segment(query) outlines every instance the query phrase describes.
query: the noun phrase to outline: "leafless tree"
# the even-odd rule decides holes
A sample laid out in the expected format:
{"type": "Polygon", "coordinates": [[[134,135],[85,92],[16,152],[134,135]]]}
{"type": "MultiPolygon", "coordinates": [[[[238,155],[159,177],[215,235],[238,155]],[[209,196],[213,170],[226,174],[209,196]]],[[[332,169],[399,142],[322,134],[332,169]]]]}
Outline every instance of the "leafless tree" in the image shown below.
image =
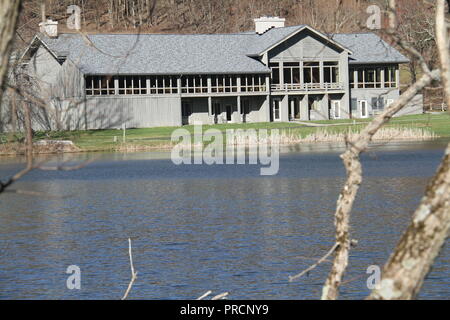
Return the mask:
{"type": "MultiPolygon", "coordinates": [[[[408,299],[416,297],[424,278],[429,271],[445,240],[448,235],[450,224],[450,143],[446,154],[437,173],[428,187],[425,196],[413,217],[411,224],[403,236],[384,269],[380,289],[373,292],[369,298],[384,299],[408,299]]],[[[448,27],[445,21],[444,0],[439,0],[437,5],[436,32],[441,61],[440,69],[431,70],[427,63],[417,50],[406,43],[402,42],[403,47],[420,61],[423,73],[420,79],[406,90],[398,100],[377,117],[364,129],[356,140],[348,142],[347,151],[341,156],[347,172],[347,179],[340,193],[335,214],[336,242],[335,258],[330,272],[323,288],[322,299],[336,299],[347,267],[351,240],[349,231],[351,210],[356,196],[363,179],[361,164],[359,158],[360,154],[366,150],[374,134],[386,123],[418,93],[433,81],[442,78],[446,93],[450,98],[450,62],[448,40],[448,27]]],[[[389,11],[395,13],[395,0],[389,0],[389,11]]],[[[391,21],[390,30],[396,25],[396,21],[391,21]]],[[[396,19],[396,14],[392,14],[390,19],[396,19]]],[[[393,29],[388,32],[393,33],[393,29]]]]}

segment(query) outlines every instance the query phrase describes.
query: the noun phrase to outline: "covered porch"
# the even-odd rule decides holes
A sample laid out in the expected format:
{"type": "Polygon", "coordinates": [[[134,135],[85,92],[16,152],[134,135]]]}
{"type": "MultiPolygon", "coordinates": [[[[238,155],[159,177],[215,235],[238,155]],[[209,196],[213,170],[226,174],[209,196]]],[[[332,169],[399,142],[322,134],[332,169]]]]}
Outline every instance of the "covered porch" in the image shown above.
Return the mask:
{"type": "Polygon", "coordinates": [[[253,122],[264,122],[269,121],[268,116],[268,100],[266,96],[237,96],[215,97],[181,98],[182,125],[192,125],[196,123],[211,124],[244,123],[253,122]]]}
{"type": "Polygon", "coordinates": [[[296,95],[275,95],[271,97],[270,115],[271,121],[278,122],[321,120],[325,120],[347,118],[349,115],[347,110],[346,112],[345,96],[342,94],[300,94],[296,95]]]}

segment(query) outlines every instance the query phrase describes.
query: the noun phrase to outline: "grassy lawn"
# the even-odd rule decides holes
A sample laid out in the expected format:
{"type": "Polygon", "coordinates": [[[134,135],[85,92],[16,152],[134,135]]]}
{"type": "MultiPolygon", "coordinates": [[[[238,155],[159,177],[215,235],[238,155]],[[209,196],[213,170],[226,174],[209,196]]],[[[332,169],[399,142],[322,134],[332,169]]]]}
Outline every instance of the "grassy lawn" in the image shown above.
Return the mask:
{"type": "MultiPolygon", "coordinates": [[[[60,132],[37,132],[35,136],[35,140],[46,139],[50,139],[71,140],[80,148],[87,151],[114,150],[123,145],[123,130],[110,129],[112,130],[98,130],[82,131],[60,132]]],[[[335,132],[341,132],[350,129],[359,130],[365,126],[371,119],[364,119],[350,120],[313,121],[316,123],[325,124],[333,124],[333,126],[327,127],[308,127],[301,124],[293,123],[268,123],[234,124],[208,125],[203,126],[204,131],[211,128],[217,129],[223,132],[228,129],[258,129],[262,128],[271,129],[278,129],[303,136],[316,132],[317,130],[335,132]]],[[[450,113],[442,113],[440,114],[431,114],[404,116],[393,119],[387,126],[401,127],[428,128],[441,137],[445,137],[450,138],[450,113]]],[[[136,129],[130,129],[126,131],[126,141],[127,145],[155,148],[167,147],[170,143],[172,133],[177,127],[160,127],[158,128],[136,129]]],[[[9,141],[7,135],[0,135],[1,142],[9,141]]],[[[195,131],[193,126],[182,127],[192,133],[195,131]]]]}

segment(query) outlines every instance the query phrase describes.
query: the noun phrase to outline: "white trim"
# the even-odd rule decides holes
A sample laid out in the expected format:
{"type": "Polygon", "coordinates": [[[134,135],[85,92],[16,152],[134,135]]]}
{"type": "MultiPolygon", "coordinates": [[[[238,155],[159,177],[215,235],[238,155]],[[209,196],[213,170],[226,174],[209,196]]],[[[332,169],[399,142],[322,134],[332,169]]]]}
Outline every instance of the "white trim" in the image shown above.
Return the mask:
{"type": "Polygon", "coordinates": [[[339,100],[331,100],[331,104],[332,108],[333,116],[334,119],[340,119],[341,117],[341,101],[339,100]],[[336,105],[337,107],[337,113],[338,115],[336,117],[336,105]]]}
{"type": "Polygon", "coordinates": [[[281,122],[281,104],[282,100],[280,99],[272,99],[272,112],[273,122],[281,122]],[[276,114],[275,109],[276,111],[275,107],[276,101],[278,104],[278,118],[275,117],[276,114]]]}
{"type": "Polygon", "coordinates": [[[361,118],[368,118],[369,116],[368,108],[368,104],[367,100],[360,100],[359,103],[360,114],[361,118]],[[365,115],[363,115],[363,110],[362,106],[363,102],[365,105],[365,115]]]}
{"type": "Polygon", "coordinates": [[[57,61],[57,54],[51,50],[45,42],[37,35],[36,35],[32,40],[28,46],[23,53],[18,61],[19,61],[20,63],[27,53],[31,48],[34,42],[37,40],[41,43],[41,45],[45,47],[49,53],[53,56],[56,61],[57,61]]]}

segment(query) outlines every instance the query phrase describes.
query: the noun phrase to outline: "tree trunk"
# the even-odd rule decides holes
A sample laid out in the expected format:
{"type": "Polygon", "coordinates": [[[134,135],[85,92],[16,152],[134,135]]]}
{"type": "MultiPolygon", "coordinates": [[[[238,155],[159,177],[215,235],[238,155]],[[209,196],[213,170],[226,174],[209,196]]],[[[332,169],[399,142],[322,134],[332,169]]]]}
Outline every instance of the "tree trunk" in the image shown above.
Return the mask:
{"type": "Polygon", "coordinates": [[[8,73],[9,61],[13,43],[13,39],[18,19],[20,9],[21,5],[21,0],[0,0],[0,103],[1,103],[8,73]]]}
{"type": "MultiPolygon", "coordinates": [[[[384,268],[379,288],[372,291],[368,299],[415,299],[425,279],[448,236],[450,228],[450,143],[446,151],[445,156],[435,176],[428,186],[425,195],[416,211],[410,224],[384,268]]],[[[450,57],[448,49],[448,28],[445,15],[445,0],[438,0],[436,12],[436,41],[440,58],[441,70],[441,76],[447,103],[450,105],[450,57]]]]}
{"type": "Polygon", "coordinates": [[[369,297],[369,299],[414,299],[418,293],[426,276],[445,241],[448,235],[450,227],[450,143],[443,161],[434,178],[427,188],[426,193],[414,215],[412,222],[404,234],[383,270],[380,288],[374,290],[369,297]]]}

